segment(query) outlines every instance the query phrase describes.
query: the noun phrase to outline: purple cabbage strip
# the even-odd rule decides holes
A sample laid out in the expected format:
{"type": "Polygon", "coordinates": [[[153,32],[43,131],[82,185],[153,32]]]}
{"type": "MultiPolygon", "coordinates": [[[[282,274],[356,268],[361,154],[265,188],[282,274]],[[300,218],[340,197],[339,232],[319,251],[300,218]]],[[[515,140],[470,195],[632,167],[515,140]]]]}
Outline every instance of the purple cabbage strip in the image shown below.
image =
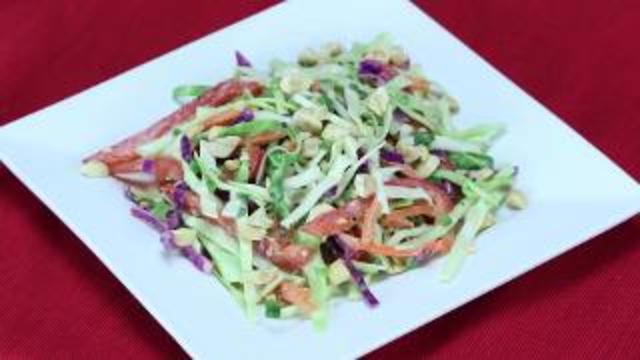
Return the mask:
{"type": "Polygon", "coordinates": [[[358,72],[361,75],[380,75],[384,69],[384,64],[378,60],[370,59],[365,59],[360,62],[358,72]]]}
{"type": "Polygon", "coordinates": [[[186,196],[189,189],[188,185],[182,181],[178,181],[174,186],[172,194],[172,199],[175,204],[177,209],[180,210],[184,209],[186,205],[186,196]]]}
{"type": "Polygon", "coordinates": [[[178,247],[176,243],[174,235],[172,231],[168,230],[162,232],[160,238],[161,243],[162,243],[165,248],[165,250],[169,251],[177,249],[178,247]]]}
{"type": "Polygon", "coordinates": [[[154,172],[154,161],[150,159],[144,159],[142,163],[142,171],[145,173],[149,174],[153,174],[154,172]]]}
{"type": "Polygon", "coordinates": [[[325,192],[323,196],[326,197],[330,197],[328,198],[334,197],[337,193],[338,188],[337,185],[335,185],[325,192]]]}
{"type": "Polygon", "coordinates": [[[373,86],[377,87],[383,85],[393,78],[396,74],[395,70],[391,67],[377,60],[371,59],[365,59],[360,62],[358,70],[358,74],[361,81],[368,83],[373,86]]]}
{"type": "Polygon", "coordinates": [[[442,188],[445,193],[451,197],[455,197],[459,195],[460,190],[458,186],[447,180],[443,180],[441,184],[442,184],[442,188]]]}
{"type": "Polygon", "coordinates": [[[368,173],[369,171],[368,162],[366,162],[361,165],[360,165],[356,171],[356,173],[360,174],[364,173],[368,173]]]}
{"type": "Polygon", "coordinates": [[[392,163],[404,164],[405,163],[404,158],[401,153],[391,150],[381,149],[380,154],[380,158],[385,161],[392,163]]]}
{"type": "Polygon", "coordinates": [[[408,123],[412,120],[411,119],[405,112],[398,108],[396,108],[393,112],[393,120],[402,123],[408,123]]]}
{"type": "Polygon", "coordinates": [[[427,252],[423,252],[416,256],[414,258],[417,267],[418,266],[422,266],[426,264],[428,262],[435,257],[436,253],[432,251],[425,251],[427,252]]]}
{"type": "Polygon", "coordinates": [[[203,255],[197,252],[193,246],[190,246],[183,248],[182,252],[184,256],[190,260],[199,270],[206,273],[211,272],[212,268],[212,264],[210,260],[203,255]]]}
{"type": "Polygon", "coordinates": [[[193,158],[193,147],[191,142],[189,138],[185,135],[183,135],[180,141],[180,145],[181,155],[184,160],[184,161],[189,162],[194,159],[193,158]]]}
{"type": "Polygon", "coordinates": [[[248,59],[239,51],[236,50],[235,53],[235,57],[237,66],[242,67],[252,67],[252,65],[248,59]]]}
{"type": "Polygon", "coordinates": [[[133,207],[131,210],[131,214],[153,228],[160,233],[164,232],[168,230],[168,226],[162,221],[156,218],[153,214],[146,210],[139,207],[133,207]]]}
{"type": "Polygon", "coordinates": [[[250,109],[245,109],[241,111],[241,112],[238,116],[234,121],[234,125],[235,124],[246,122],[253,120],[255,116],[252,110],[250,109]]]}
{"type": "MultiPolygon", "coordinates": [[[[168,216],[167,223],[162,222],[149,212],[139,207],[135,207],[131,209],[132,215],[146,223],[160,233],[160,240],[167,251],[170,251],[178,249],[173,232],[170,230],[177,228],[179,224],[174,224],[172,218],[172,214],[176,214],[178,216],[177,221],[180,221],[178,211],[172,211],[168,216]]],[[[192,262],[200,271],[207,272],[211,272],[212,268],[212,264],[210,260],[203,255],[198,253],[191,245],[182,249],[182,254],[192,262]]]]}
{"type": "Polygon", "coordinates": [[[182,224],[181,210],[173,209],[175,210],[170,210],[167,215],[167,217],[166,224],[169,229],[175,229],[179,228],[182,224]]]}
{"type": "Polygon", "coordinates": [[[374,307],[380,304],[379,302],[366,283],[363,275],[355,266],[351,260],[354,254],[353,250],[338,236],[334,236],[329,239],[340,251],[335,251],[343,260],[353,280],[356,284],[363,297],[369,306],[374,307]]]}

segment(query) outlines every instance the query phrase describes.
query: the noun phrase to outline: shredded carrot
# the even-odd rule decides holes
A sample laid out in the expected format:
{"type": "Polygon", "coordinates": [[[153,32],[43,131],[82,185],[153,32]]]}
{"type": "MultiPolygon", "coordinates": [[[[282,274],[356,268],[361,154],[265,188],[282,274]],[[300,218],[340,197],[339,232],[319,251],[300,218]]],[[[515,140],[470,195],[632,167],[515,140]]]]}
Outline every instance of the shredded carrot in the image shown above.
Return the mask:
{"type": "Polygon", "coordinates": [[[249,157],[249,178],[253,180],[257,178],[263,158],[265,154],[265,150],[261,147],[250,144],[247,148],[248,153],[249,157]]]}
{"type": "Polygon", "coordinates": [[[349,202],[340,208],[329,211],[318,216],[308,223],[303,226],[302,230],[310,234],[318,236],[327,236],[336,234],[347,231],[360,222],[363,217],[368,205],[368,202],[373,198],[363,199],[358,198],[349,202]]]}
{"type": "Polygon", "coordinates": [[[443,254],[448,252],[453,244],[454,239],[453,232],[450,232],[439,239],[428,243],[421,247],[412,249],[401,249],[388,245],[372,242],[362,242],[357,238],[344,233],[340,235],[343,240],[347,242],[347,244],[356,250],[366,252],[370,254],[402,258],[405,257],[411,257],[430,252],[436,254],[443,254]]]}
{"type": "Polygon", "coordinates": [[[435,217],[434,207],[425,202],[420,202],[405,208],[396,210],[387,215],[383,218],[382,223],[385,227],[392,228],[409,228],[415,225],[407,218],[417,216],[424,216],[435,217]]]}
{"type": "Polygon", "coordinates": [[[453,209],[454,203],[449,195],[437,185],[429,180],[418,178],[395,178],[384,183],[387,185],[401,186],[415,188],[421,188],[433,199],[433,213],[436,217],[449,212],[453,209]]]}
{"type": "Polygon", "coordinates": [[[363,218],[361,233],[361,243],[373,242],[374,237],[375,233],[375,226],[378,215],[380,208],[380,204],[373,197],[369,205],[365,210],[363,218]]]}
{"type": "Polygon", "coordinates": [[[245,141],[246,144],[249,145],[261,146],[266,145],[281,139],[287,135],[283,132],[277,131],[270,131],[263,133],[247,138],[245,141]]]}
{"type": "Polygon", "coordinates": [[[441,238],[432,243],[428,244],[432,246],[431,251],[444,254],[448,253],[454,244],[455,240],[454,232],[450,231],[445,235],[441,238]]]}
{"type": "Polygon", "coordinates": [[[360,243],[358,246],[358,250],[367,252],[371,254],[388,256],[397,257],[407,257],[416,256],[420,251],[412,250],[414,249],[409,250],[403,249],[398,249],[394,247],[379,243],[372,242],[368,243],[360,243]]]}

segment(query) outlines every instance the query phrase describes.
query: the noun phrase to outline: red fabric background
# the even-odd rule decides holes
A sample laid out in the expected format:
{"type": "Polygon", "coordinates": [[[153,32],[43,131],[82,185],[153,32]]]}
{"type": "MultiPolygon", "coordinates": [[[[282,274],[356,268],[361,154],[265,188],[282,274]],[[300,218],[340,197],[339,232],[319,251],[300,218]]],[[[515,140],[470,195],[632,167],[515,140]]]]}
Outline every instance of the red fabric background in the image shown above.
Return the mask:
{"type": "MultiPolygon", "coordinates": [[[[640,49],[636,37],[640,32],[640,2],[635,0],[587,1],[448,0],[444,1],[419,1],[422,7],[515,81],[567,121],[636,178],[640,179],[640,126],[637,118],[640,111],[640,49]]],[[[640,358],[640,219],[636,217],[602,236],[371,354],[369,358],[497,358],[640,358]]],[[[2,231],[0,258],[0,357],[50,358],[70,354],[80,358],[94,356],[110,358],[173,358],[186,356],[174,341],[64,225],[1,165],[0,170],[0,219],[2,231]]],[[[0,3],[0,123],[6,123],[77,92],[187,42],[225,26],[268,6],[271,2],[233,1],[223,5],[205,1],[71,1],[5,0],[0,3]]]]}

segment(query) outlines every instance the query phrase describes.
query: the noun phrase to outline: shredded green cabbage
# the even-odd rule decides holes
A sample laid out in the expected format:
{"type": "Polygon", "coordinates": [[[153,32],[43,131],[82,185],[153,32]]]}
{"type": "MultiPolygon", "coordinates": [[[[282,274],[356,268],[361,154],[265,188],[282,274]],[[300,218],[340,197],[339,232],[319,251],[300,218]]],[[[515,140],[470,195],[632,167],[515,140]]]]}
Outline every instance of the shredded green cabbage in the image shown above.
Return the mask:
{"type": "MultiPolygon", "coordinates": [[[[166,122],[148,133],[161,135],[140,144],[131,138],[133,163],[110,163],[108,156],[87,161],[81,170],[88,176],[112,176],[127,182],[128,197],[163,230],[163,242],[173,235],[169,245],[214,276],[244,308],[248,318],[253,321],[263,312],[268,318],[310,317],[318,330],[327,327],[330,300],[336,297],[363,298],[371,304],[377,304],[367,285],[421,265],[426,248],[446,257],[440,278],[448,282],[459,272],[467,252],[480,232],[497,221],[494,215],[505,203],[518,210],[526,204],[525,197],[514,189],[516,167],[496,167],[490,146],[505,131],[502,124],[486,124],[464,129],[454,122],[460,105],[435,80],[427,78],[388,34],[382,34],[368,43],[355,44],[348,50],[335,43],[301,53],[297,63],[274,60],[268,69],[238,66],[230,82],[255,83],[224,104],[197,107],[216,87],[209,85],[186,85],[175,88],[173,96],[180,103],[198,99],[172,117],[177,125],[167,129],[166,122]],[[243,114],[232,122],[207,128],[206,120],[232,110],[243,114]],[[434,242],[454,237],[455,241],[447,256],[447,247],[434,242]],[[168,168],[152,168],[156,163],[168,168]]],[[[118,146],[102,151],[101,155],[119,151],[118,146]]]]}

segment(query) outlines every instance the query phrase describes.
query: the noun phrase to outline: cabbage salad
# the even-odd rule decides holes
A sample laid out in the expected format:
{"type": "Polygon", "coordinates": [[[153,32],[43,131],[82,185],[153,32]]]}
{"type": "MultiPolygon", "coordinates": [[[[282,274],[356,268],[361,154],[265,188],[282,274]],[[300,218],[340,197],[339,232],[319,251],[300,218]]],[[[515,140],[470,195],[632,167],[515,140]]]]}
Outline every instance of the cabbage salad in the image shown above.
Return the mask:
{"type": "Polygon", "coordinates": [[[301,52],[296,63],[274,60],[266,73],[253,67],[246,57],[236,52],[237,67],[233,77],[214,86],[192,85],[177,87],[172,94],[181,107],[148,128],[85,159],[82,170],[86,176],[111,176],[126,185],[125,194],[133,204],[131,214],[157,231],[166,251],[187,258],[197,269],[216,278],[242,306],[250,320],[262,313],[269,318],[307,317],[320,328],[326,323],[332,298],[360,299],[373,308],[380,302],[370,288],[370,284],[429,263],[433,258],[442,257],[441,280],[450,280],[458,273],[466,255],[473,251],[476,236],[496,223],[495,212],[505,204],[514,209],[524,208],[527,199],[513,187],[518,168],[511,166],[497,166],[487,151],[492,141],[504,131],[502,125],[490,124],[464,129],[458,128],[452,121],[460,106],[441,86],[429,79],[387,35],[380,35],[367,44],[355,43],[348,52],[337,42],[301,52]]]}

